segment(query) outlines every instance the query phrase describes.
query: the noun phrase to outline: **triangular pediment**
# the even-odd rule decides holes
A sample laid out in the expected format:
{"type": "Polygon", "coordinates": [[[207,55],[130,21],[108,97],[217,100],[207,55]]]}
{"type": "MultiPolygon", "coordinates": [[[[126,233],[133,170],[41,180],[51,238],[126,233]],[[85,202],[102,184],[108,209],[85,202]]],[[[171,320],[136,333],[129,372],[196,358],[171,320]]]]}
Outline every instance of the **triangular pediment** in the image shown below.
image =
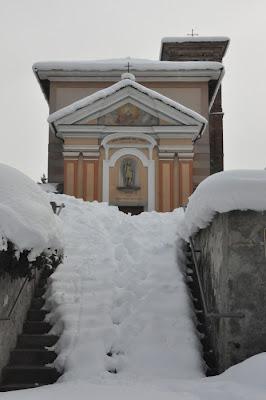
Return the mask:
{"type": "Polygon", "coordinates": [[[195,137],[202,132],[207,123],[204,118],[192,110],[148,88],[129,79],[124,79],[105,89],[100,90],[50,115],[48,121],[53,125],[53,129],[64,130],[68,124],[69,132],[71,127],[85,131],[89,128],[92,129],[95,125],[99,131],[101,126],[106,127],[119,126],[123,128],[127,126],[138,127],[144,126],[165,130],[167,126],[172,129],[176,128],[176,132],[181,132],[184,126],[184,132],[190,130],[195,137]]]}
{"type": "Polygon", "coordinates": [[[171,125],[176,125],[175,121],[168,118],[163,120],[158,113],[153,111],[153,113],[145,111],[140,107],[134,104],[128,102],[121,105],[111,111],[104,113],[100,116],[98,118],[88,117],[77,122],[77,124],[82,125],[87,124],[92,125],[115,126],[148,126],[171,125]]]}

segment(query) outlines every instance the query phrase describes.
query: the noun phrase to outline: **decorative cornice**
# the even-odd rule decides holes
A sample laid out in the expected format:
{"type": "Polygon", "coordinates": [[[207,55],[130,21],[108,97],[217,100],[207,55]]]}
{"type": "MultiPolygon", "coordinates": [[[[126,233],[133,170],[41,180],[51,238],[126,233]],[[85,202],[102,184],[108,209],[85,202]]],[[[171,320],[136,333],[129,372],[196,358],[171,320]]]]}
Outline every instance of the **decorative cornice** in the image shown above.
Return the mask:
{"type": "Polygon", "coordinates": [[[80,154],[80,152],[79,151],[75,152],[74,151],[70,152],[66,151],[68,152],[63,152],[64,159],[65,158],[69,158],[78,159],[78,158],[80,154]]]}
{"type": "Polygon", "coordinates": [[[98,151],[100,146],[98,145],[89,145],[79,144],[81,145],[73,144],[69,144],[71,145],[64,144],[63,147],[64,151],[68,152],[69,150],[70,152],[75,151],[73,152],[77,151],[81,152],[86,151],[98,151]]]}
{"type": "Polygon", "coordinates": [[[100,155],[100,152],[94,151],[90,152],[80,150],[82,151],[64,151],[63,154],[64,158],[68,159],[72,159],[76,160],[78,159],[80,154],[82,155],[85,160],[86,158],[93,159],[98,159],[100,155]]]}
{"type": "Polygon", "coordinates": [[[189,152],[193,151],[193,145],[188,145],[177,144],[173,145],[159,145],[159,152],[166,152],[170,151],[179,152],[189,152]]]}
{"type": "Polygon", "coordinates": [[[160,152],[158,153],[160,161],[161,160],[165,160],[174,159],[175,156],[177,156],[179,160],[193,160],[194,154],[193,152],[160,152]]]}
{"type": "Polygon", "coordinates": [[[175,159],[173,158],[177,155],[176,154],[175,152],[159,152],[158,155],[159,155],[159,159],[162,160],[167,160],[171,159],[169,160],[175,159]]]}
{"type": "Polygon", "coordinates": [[[95,160],[99,159],[100,153],[101,152],[83,152],[82,155],[83,153],[83,157],[86,161],[86,159],[95,160]]]}
{"type": "Polygon", "coordinates": [[[198,126],[194,125],[186,126],[172,126],[168,125],[154,126],[151,127],[147,126],[113,126],[91,125],[58,125],[57,128],[59,137],[78,137],[78,133],[83,135],[80,137],[84,137],[84,134],[89,134],[90,137],[94,137],[98,138],[104,135],[115,133],[135,133],[160,134],[174,134],[179,135],[186,134],[195,135],[198,131],[198,126]]]}
{"type": "MultiPolygon", "coordinates": [[[[103,147],[106,147],[110,141],[120,139],[128,139],[132,138],[136,139],[140,139],[144,140],[148,142],[152,145],[152,147],[156,146],[157,144],[154,138],[144,134],[144,133],[136,131],[137,132],[126,132],[122,131],[124,132],[118,132],[105,136],[101,143],[103,147]]],[[[134,147],[133,143],[132,146],[134,147]]]]}
{"type": "Polygon", "coordinates": [[[194,156],[194,153],[192,152],[188,153],[190,152],[178,152],[178,158],[184,160],[192,160],[194,156]]]}

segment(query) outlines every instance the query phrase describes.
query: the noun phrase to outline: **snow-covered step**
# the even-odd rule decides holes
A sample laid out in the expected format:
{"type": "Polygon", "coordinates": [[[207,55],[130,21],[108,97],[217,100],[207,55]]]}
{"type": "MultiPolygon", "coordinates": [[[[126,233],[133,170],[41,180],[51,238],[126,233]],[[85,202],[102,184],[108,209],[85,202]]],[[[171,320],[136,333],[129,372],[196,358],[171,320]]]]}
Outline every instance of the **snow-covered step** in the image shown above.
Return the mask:
{"type": "Polygon", "coordinates": [[[34,334],[36,335],[30,334],[22,334],[18,336],[17,348],[24,348],[22,349],[28,348],[33,349],[37,349],[45,347],[50,347],[54,345],[58,341],[59,337],[55,335],[43,334],[34,334]]]}
{"type": "Polygon", "coordinates": [[[36,310],[34,309],[38,310],[41,309],[44,305],[45,304],[45,300],[41,297],[37,297],[33,299],[31,303],[31,310],[36,310]]]}
{"type": "Polygon", "coordinates": [[[30,309],[28,312],[27,317],[27,321],[43,321],[47,314],[47,312],[46,310],[30,309]]]}
{"type": "Polygon", "coordinates": [[[42,384],[34,383],[19,383],[15,384],[8,384],[0,386],[0,392],[12,391],[21,390],[27,389],[36,388],[40,386],[44,386],[42,384]]]}
{"type": "Polygon", "coordinates": [[[187,285],[191,293],[192,304],[194,305],[194,310],[196,318],[196,326],[202,347],[203,351],[203,357],[206,363],[206,376],[212,376],[217,374],[217,369],[216,365],[214,352],[212,346],[210,342],[208,331],[208,326],[209,322],[205,315],[203,311],[203,307],[201,295],[194,262],[190,245],[187,244],[185,253],[186,257],[187,279],[187,285]]]}
{"type": "Polygon", "coordinates": [[[42,309],[45,303],[44,296],[47,280],[51,273],[50,267],[47,272],[42,272],[40,284],[36,289],[35,296],[32,300],[23,328],[23,332],[18,336],[16,348],[11,352],[8,365],[3,370],[0,391],[8,391],[32,388],[39,386],[56,382],[61,373],[52,365],[58,355],[55,352],[46,348],[55,345],[59,338],[59,336],[48,334],[52,327],[45,319],[48,311],[42,309]]]}
{"type": "Polygon", "coordinates": [[[24,323],[23,332],[26,334],[46,334],[50,331],[52,327],[48,322],[42,321],[27,321],[24,323]]]}
{"type": "Polygon", "coordinates": [[[16,349],[11,352],[9,364],[12,365],[42,365],[49,364],[53,362],[57,356],[55,352],[44,349],[16,349]]]}
{"type": "Polygon", "coordinates": [[[18,365],[20,366],[9,366],[4,368],[2,374],[2,379],[5,384],[11,384],[15,383],[18,384],[22,383],[25,384],[29,383],[30,384],[35,382],[43,384],[50,384],[55,382],[59,378],[60,374],[54,367],[40,366],[18,365]]]}
{"type": "Polygon", "coordinates": [[[44,287],[37,287],[35,290],[35,297],[41,297],[45,294],[46,290],[46,288],[44,287]]]}

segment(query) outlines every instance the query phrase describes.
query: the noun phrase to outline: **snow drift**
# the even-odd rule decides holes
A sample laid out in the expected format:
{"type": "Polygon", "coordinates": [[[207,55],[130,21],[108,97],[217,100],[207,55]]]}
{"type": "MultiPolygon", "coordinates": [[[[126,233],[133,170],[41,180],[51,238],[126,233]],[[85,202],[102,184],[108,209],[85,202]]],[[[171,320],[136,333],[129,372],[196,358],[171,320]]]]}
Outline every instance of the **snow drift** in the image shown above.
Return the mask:
{"type": "Polygon", "coordinates": [[[38,186],[36,183],[19,171],[12,167],[0,163],[0,250],[6,250],[7,245],[7,241],[12,242],[18,251],[31,250],[30,257],[32,260],[39,255],[46,249],[62,249],[62,244],[60,240],[61,231],[58,218],[54,215],[47,196],[38,186]]]}

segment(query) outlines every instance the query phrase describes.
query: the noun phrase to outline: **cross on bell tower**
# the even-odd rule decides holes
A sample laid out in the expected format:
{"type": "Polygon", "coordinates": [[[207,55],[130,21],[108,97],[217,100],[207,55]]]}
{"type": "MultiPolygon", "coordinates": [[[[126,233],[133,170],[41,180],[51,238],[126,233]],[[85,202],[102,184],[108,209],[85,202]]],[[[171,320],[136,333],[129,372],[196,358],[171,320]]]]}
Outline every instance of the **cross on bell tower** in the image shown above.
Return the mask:
{"type": "Polygon", "coordinates": [[[192,27],[192,32],[187,34],[187,36],[192,36],[192,37],[196,36],[200,36],[196,33],[195,33],[193,28],[192,27]]]}

